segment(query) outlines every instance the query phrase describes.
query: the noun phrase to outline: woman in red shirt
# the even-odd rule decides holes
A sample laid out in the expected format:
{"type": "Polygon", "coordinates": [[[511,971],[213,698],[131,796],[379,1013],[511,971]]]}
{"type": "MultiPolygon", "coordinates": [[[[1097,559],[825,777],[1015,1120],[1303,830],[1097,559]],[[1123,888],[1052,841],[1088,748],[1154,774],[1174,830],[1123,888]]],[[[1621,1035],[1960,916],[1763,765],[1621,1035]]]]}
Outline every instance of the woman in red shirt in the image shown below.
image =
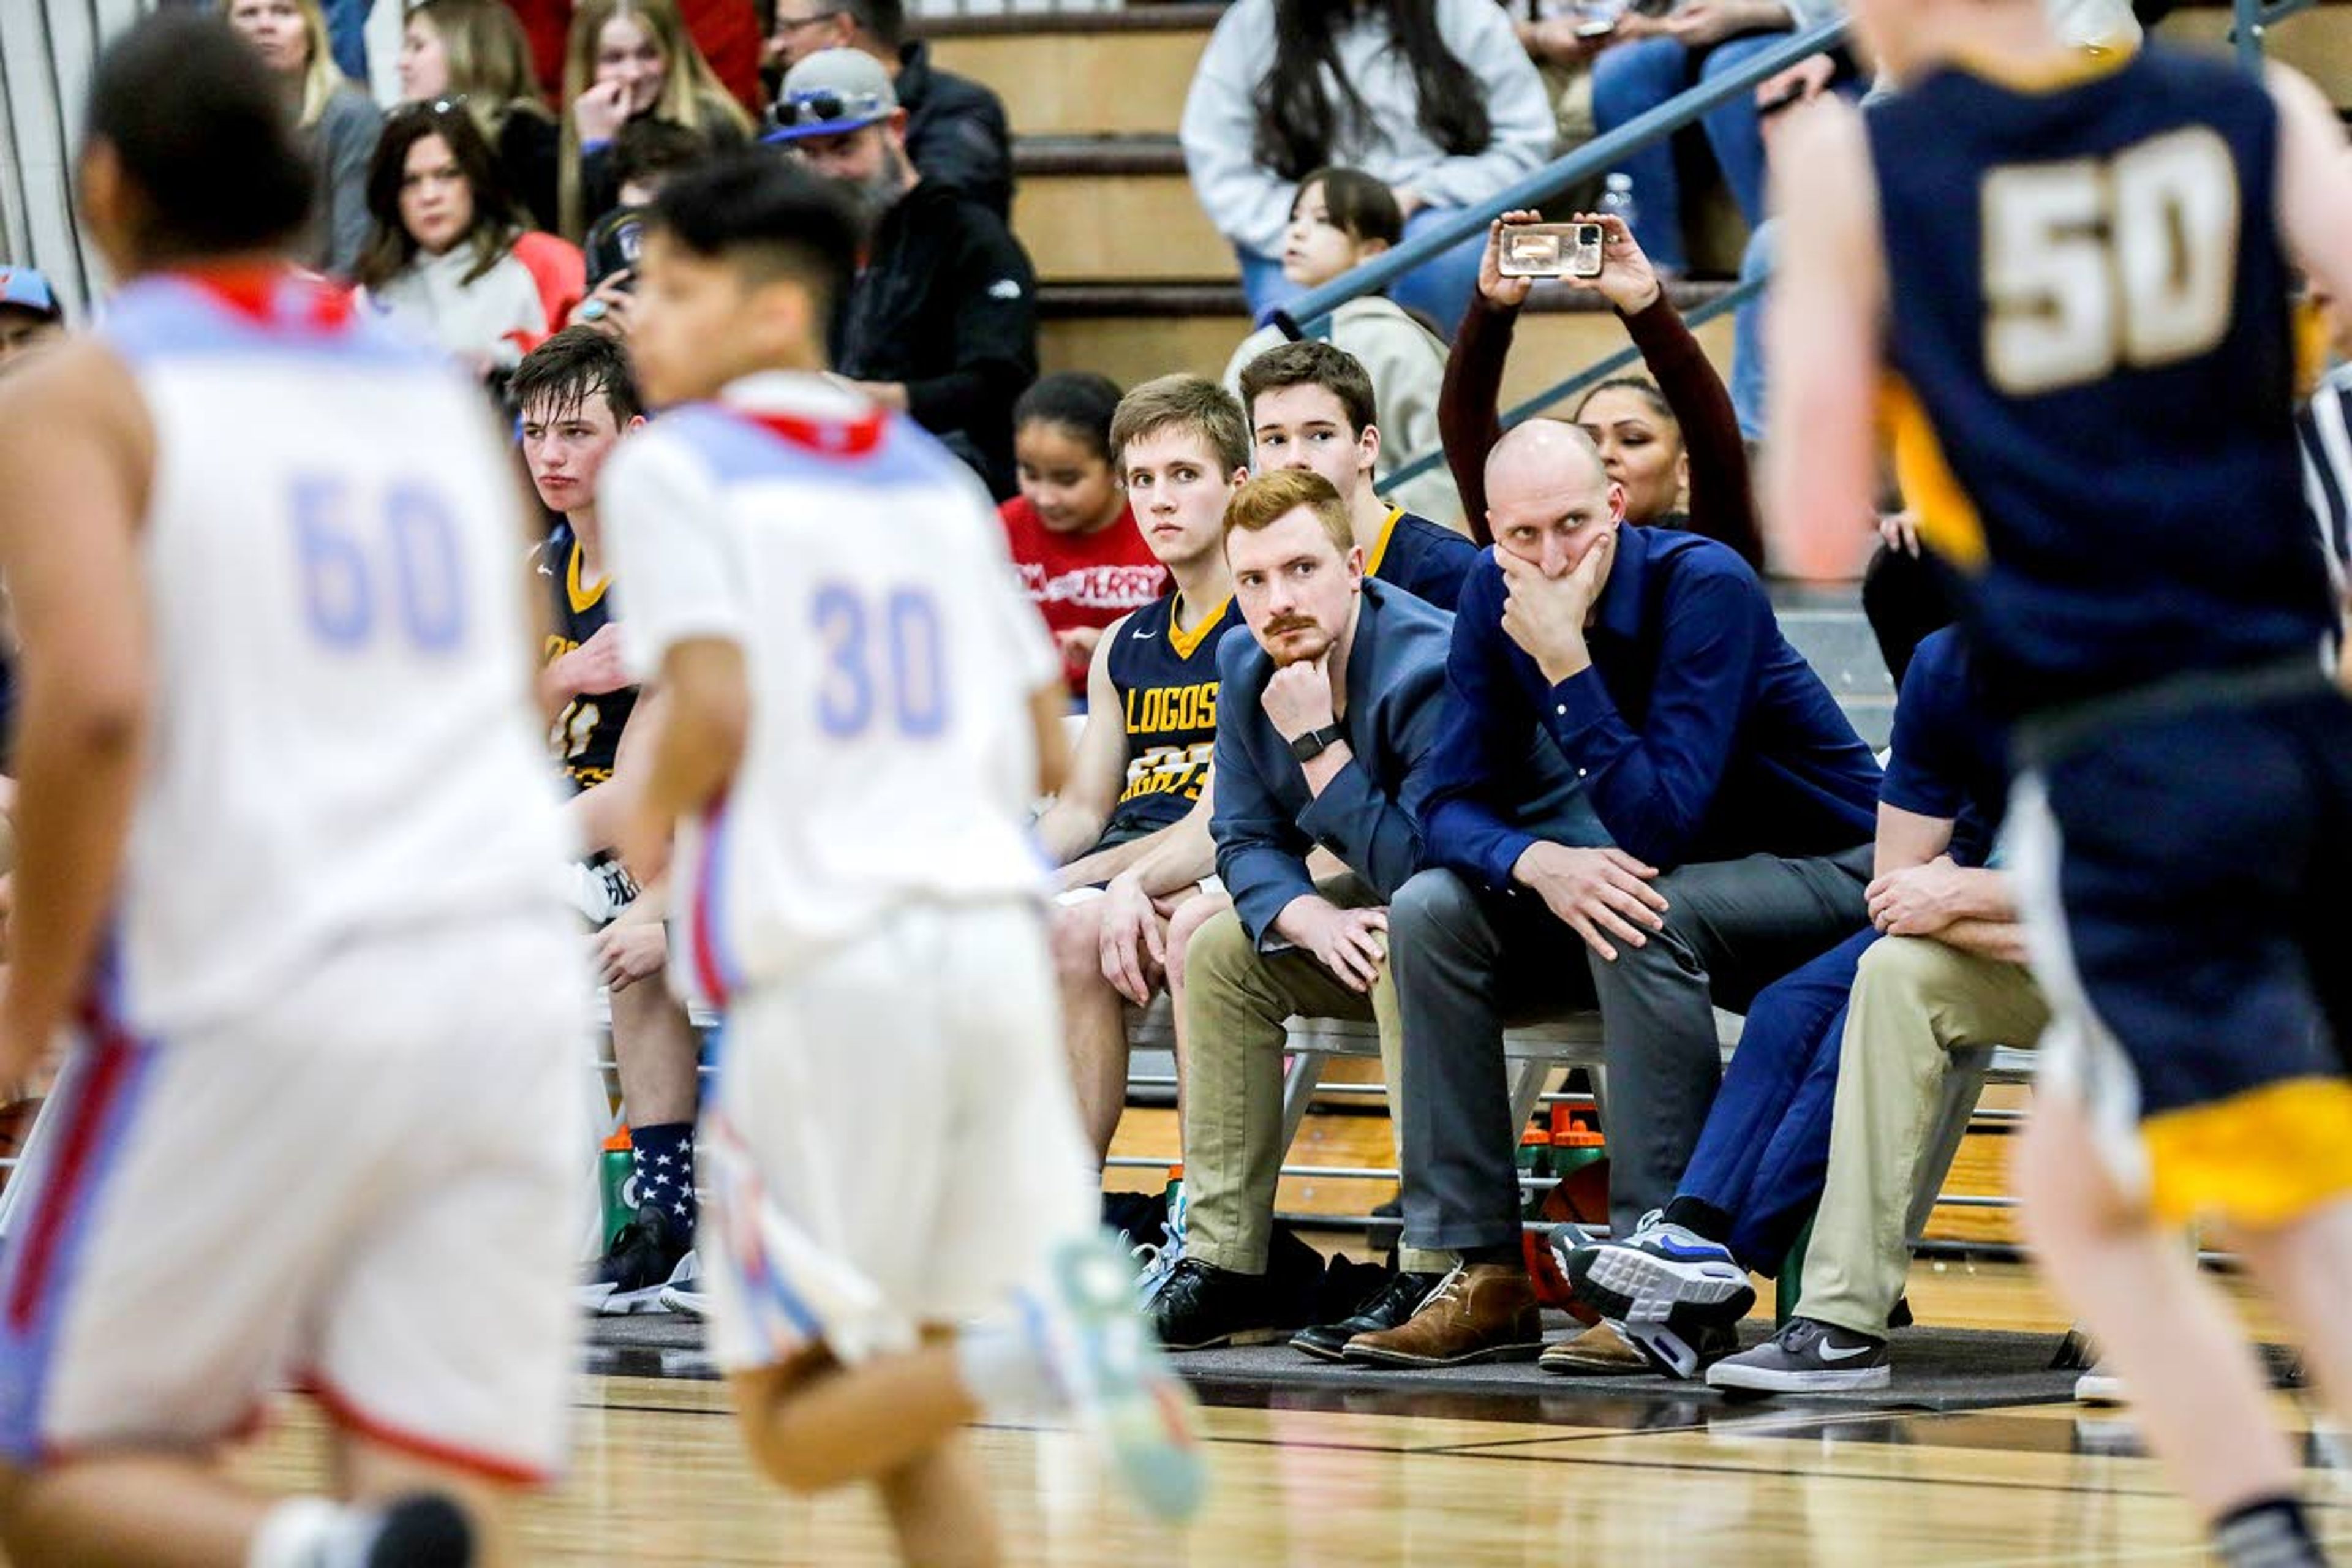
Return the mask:
{"type": "Polygon", "coordinates": [[[1105,626],[1167,591],[1167,571],[1152,556],[1137,527],[1108,444],[1111,419],[1122,394],[1115,384],[1099,374],[1065,373],[1045,376],[1033,384],[1014,405],[1015,450],[1019,494],[1000,506],[1012,557],[1055,641],[1073,697],[1084,700],[1089,662],[1105,626]]]}

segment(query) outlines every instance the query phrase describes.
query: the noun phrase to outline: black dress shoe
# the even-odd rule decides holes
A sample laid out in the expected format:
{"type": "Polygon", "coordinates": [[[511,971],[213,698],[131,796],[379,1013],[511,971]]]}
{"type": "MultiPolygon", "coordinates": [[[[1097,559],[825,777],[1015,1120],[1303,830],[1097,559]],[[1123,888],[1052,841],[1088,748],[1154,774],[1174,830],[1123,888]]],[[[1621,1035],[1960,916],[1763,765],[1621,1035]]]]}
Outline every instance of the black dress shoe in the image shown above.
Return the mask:
{"type": "Polygon", "coordinates": [[[1297,1293],[1282,1288],[1266,1276],[1248,1275],[1215,1268],[1199,1258],[1181,1259],[1147,1309],[1153,1330],[1168,1351],[1188,1351],[1276,1342],[1287,1338],[1303,1325],[1306,1318],[1297,1293]]]}
{"type": "Polygon", "coordinates": [[[1339,1322],[1307,1328],[1290,1341],[1291,1347],[1320,1359],[1339,1363],[1347,1342],[1360,1334],[1378,1332],[1395,1328],[1409,1321],[1428,1295],[1445,1277],[1441,1273],[1395,1273],[1360,1305],[1354,1314],[1339,1322]]]}

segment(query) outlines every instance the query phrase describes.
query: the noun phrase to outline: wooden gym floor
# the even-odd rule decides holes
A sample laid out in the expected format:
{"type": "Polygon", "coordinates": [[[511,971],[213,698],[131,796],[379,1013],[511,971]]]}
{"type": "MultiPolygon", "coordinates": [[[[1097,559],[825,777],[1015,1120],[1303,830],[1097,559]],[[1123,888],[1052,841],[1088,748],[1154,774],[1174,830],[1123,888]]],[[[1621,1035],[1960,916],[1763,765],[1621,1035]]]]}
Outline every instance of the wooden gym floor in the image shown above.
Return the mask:
{"type": "MultiPolygon", "coordinates": [[[[1589,1425],[1464,1420],[1415,1414],[1410,1393],[1321,1411],[1293,1395],[1205,1411],[1216,1488],[1205,1516],[1181,1533],[1160,1530],[1126,1509],[1079,1438],[1062,1431],[993,1426],[973,1434],[995,1489],[1010,1564],[1283,1568],[1605,1564],[2040,1564],[2201,1561],[2195,1524],[2132,1444],[2128,1414],[2051,1405],[1943,1415],[1661,1399],[1654,1408],[1595,1400],[1589,1425]]],[[[573,1469],[562,1488],[528,1506],[528,1542],[535,1562],[602,1564],[803,1564],[841,1568],[892,1562],[881,1517],[861,1495],[792,1501],[753,1476],[741,1458],[719,1384],[672,1379],[583,1378],[573,1469]]],[[[2064,1320],[2020,1267],[1919,1264],[1911,1296],[1923,1321],[2058,1332],[2064,1320]]],[[[323,1477],[323,1419],[308,1405],[289,1401],[273,1430],[236,1459],[237,1473],[271,1487],[316,1486],[323,1477]]],[[[2335,1546],[2352,1552],[2352,1475],[2324,1436],[2305,1444],[2315,1517],[2335,1546]]],[[[2281,1417],[2306,1430],[2305,1408],[2282,1396],[2281,1417]]]]}

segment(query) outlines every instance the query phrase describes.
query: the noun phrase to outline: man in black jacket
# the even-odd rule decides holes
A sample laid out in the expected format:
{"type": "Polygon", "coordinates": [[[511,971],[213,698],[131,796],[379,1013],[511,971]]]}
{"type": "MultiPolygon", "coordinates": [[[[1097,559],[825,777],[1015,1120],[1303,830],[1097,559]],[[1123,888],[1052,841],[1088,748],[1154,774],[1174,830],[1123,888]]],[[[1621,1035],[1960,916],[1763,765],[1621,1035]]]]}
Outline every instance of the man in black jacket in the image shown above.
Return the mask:
{"type": "Polygon", "coordinates": [[[788,73],[769,140],[791,145],[817,173],[844,184],[859,199],[871,222],[866,258],[840,309],[831,343],[835,369],[888,406],[904,410],[976,468],[1000,500],[1013,493],[1011,412],[1014,400],[1036,375],[1035,279],[1028,258],[1002,220],[956,189],[921,176],[907,157],[907,115],[880,61],[857,49],[829,49],[805,58],[788,73]]]}
{"type": "Polygon", "coordinates": [[[770,45],[772,57],[787,71],[811,55],[828,48],[855,48],[872,56],[892,73],[898,102],[907,111],[906,147],[910,159],[924,180],[953,185],[1002,218],[1009,218],[1013,182],[1008,121],[1002,100],[985,85],[932,66],[925,42],[906,38],[902,0],[777,0],[770,45]]]}

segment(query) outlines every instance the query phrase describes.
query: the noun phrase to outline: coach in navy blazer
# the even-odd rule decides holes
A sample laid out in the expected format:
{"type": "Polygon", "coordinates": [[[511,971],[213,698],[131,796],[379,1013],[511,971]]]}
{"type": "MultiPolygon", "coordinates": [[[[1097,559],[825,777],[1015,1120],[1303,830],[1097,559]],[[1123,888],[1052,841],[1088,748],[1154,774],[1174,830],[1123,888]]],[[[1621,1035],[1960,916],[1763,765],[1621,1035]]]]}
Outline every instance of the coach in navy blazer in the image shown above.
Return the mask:
{"type": "MultiPolygon", "coordinates": [[[[1385,905],[1392,891],[1422,869],[1426,855],[1413,808],[1442,721],[1453,617],[1394,585],[1368,579],[1346,507],[1325,478],[1295,469],[1265,475],[1237,490],[1226,514],[1226,549],[1248,637],[1231,636],[1222,644],[1212,833],[1232,907],[1199,924],[1170,967],[1181,971],[1188,1214],[1184,1258],[1153,1299],[1154,1328],[1172,1349],[1203,1348],[1303,1329],[1307,1304],[1269,1269],[1274,1192],[1281,1156],[1281,1054],[1290,1015],[1381,1021],[1385,1056],[1395,1048],[1393,994],[1385,978],[1385,905]],[[1319,847],[1347,868],[1317,880],[1307,858],[1319,847]]],[[[1432,1275],[1412,1296],[1416,1302],[1450,1258],[1408,1258],[1407,1270],[1432,1275]]]]}
{"type": "Polygon", "coordinates": [[[1275,663],[1256,638],[1228,637],[1220,649],[1220,722],[1215,752],[1213,826],[1218,871],[1245,931],[1261,950],[1284,943],[1271,932],[1276,919],[1295,898],[1318,894],[1305,858],[1318,846],[1332,853],[1384,900],[1423,866],[1425,849],[1415,815],[1430,771],[1417,768],[1440,730],[1453,617],[1403,590],[1370,578],[1363,580],[1346,678],[1347,709],[1338,720],[1352,758],[1318,795],[1308,790],[1304,765],[1261,707],[1275,663]]]}

